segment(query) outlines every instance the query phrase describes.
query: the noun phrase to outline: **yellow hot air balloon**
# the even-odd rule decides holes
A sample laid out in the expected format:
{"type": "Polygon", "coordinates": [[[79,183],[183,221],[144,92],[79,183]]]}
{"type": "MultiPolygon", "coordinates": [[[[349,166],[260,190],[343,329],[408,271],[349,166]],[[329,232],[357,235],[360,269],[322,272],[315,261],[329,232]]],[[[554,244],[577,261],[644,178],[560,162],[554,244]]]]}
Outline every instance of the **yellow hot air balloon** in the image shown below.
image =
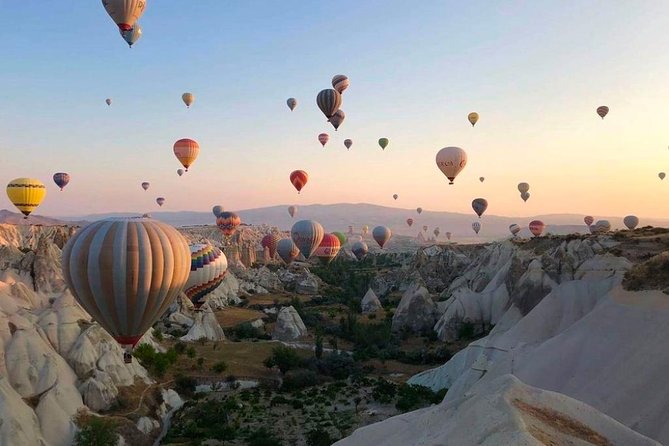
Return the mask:
{"type": "Polygon", "coordinates": [[[187,92],[182,94],[182,100],[188,108],[191,106],[195,99],[194,95],[191,93],[187,92]]]}
{"type": "Polygon", "coordinates": [[[479,119],[479,117],[478,113],[474,112],[472,112],[468,114],[468,119],[472,126],[476,126],[475,125],[479,119]]]}
{"type": "Polygon", "coordinates": [[[196,159],[199,153],[200,148],[198,143],[194,140],[187,138],[176,141],[173,147],[174,154],[184,167],[186,172],[188,172],[188,169],[193,163],[196,159]]]}
{"type": "Polygon", "coordinates": [[[46,195],[46,187],[42,182],[36,179],[26,178],[17,178],[9,182],[6,189],[7,196],[17,209],[23,213],[26,219],[40,204],[46,195]]]}

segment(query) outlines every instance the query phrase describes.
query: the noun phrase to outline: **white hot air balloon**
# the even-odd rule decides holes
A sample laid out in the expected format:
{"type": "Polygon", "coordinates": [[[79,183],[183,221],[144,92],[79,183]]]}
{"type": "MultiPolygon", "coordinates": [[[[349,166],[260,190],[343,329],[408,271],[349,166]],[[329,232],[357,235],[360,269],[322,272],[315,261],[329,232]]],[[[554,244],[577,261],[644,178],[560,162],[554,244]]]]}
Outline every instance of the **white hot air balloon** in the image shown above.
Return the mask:
{"type": "Polygon", "coordinates": [[[465,151],[458,147],[444,147],[436,154],[436,163],[438,167],[448,179],[450,184],[454,184],[455,178],[466,165],[467,161],[467,155],[465,151]]]}

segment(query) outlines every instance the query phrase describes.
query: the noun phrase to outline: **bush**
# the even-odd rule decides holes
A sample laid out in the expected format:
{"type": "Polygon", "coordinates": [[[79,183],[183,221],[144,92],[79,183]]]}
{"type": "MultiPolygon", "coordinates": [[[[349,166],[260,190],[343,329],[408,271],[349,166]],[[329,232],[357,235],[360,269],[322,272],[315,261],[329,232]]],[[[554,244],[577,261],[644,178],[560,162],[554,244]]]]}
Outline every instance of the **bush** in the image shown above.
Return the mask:
{"type": "Polygon", "coordinates": [[[334,379],[341,380],[345,379],[354,374],[360,372],[360,365],[354,361],[354,359],[349,354],[340,352],[338,353],[332,353],[328,355],[317,364],[318,370],[321,374],[333,377],[334,379]]]}
{"type": "Polygon", "coordinates": [[[397,392],[397,385],[391,382],[379,378],[375,384],[372,391],[372,396],[374,400],[380,403],[384,404],[388,404],[392,401],[395,396],[397,392]]]}
{"type": "Polygon", "coordinates": [[[295,350],[289,347],[283,346],[274,347],[271,354],[263,363],[267,368],[277,367],[284,376],[289,370],[297,368],[302,365],[303,361],[295,350]]]}
{"type": "Polygon", "coordinates": [[[175,352],[179,355],[183,354],[186,350],[186,345],[184,342],[180,341],[178,341],[174,346],[174,348],[175,352]]]}
{"type": "Polygon", "coordinates": [[[308,446],[330,446],[336,441],[330,435],[328,431],[320,429],[315,429],[310,431],[306,435],[306,442],[308,446]]]}
{"type": "Polygon", "coordinates": [[[176,362],[177,358],[177,353],[175,350],[171,349],[164,353],[158,352],[151,346],[146,344],[142,344],[135,348],[133,354],[140,362],[143,366],[147,368],[152,375],[162,378],[170,366],[176,362]]]}
{"type": "Polygon", "coordinates": [[[475,335],[475,327],[473,323],[465,321],[461,325],[458,330],[458,339],[470,339],[474,337],[475,335]]]}
{"type": "Polygon", "coordinates": [[[75,419],[75,424],[79,427],[79,431],[76,433],[73,444],[76,446],[116,446],[118,439],[118,435],[115,430],[116,428],[116,422],[112,419],[90,415],[85,412],[79,412],[75,419]]]}
{"type": "Polygon", "coordinates": [[[227,364],[223,361],[219,361],[212,366],[212,371],[219,374],[227,370],[227,364]]]}
{"type": "Polygon", "coordinates": [[[266,340],[271,339],[271,337],[259,328],[252,326],[250,322],[244,322],[226,331],[226,336],[231,339],[235,340],[252,339],[262,339],[266,340]]]}
{"type": "Polygon", "coordinates": [[[192,396],[195,392],[197,383],[195,379],[191,377],[182,375],[177,375],[175,378],[175,383],[176,391],[181,394],[188,396],[192,396]]]}
{"type": "Polygon", "coordinates": [[[247,441],[248,446],[282,446],[283,444],[280,439],[276,438],[273,433],[272,433],[263,427],[255,431],[248,436],[247,441]]]}
{"type": "Polygon", "coordinates": [[[318,384],[318,376],[314,371],[305,369],[300,369],[291,371],[284,376],[282,387],[283,390],[292,391],[298,390],[314,386],[318,384]]]}
{"type": "Polygon", "coordinates": [[[186,351],[186,354],[189,358],[194,359],[197,353],[194,347],[193,346],[189,346],[186,351]]]}
{"type": "Polygon", "coordinates": [[[402,384],[398,390],[398,400],[395,407],[402,412],[411,411],[430,404],[438,404],[443,398],[446,392],[433,392],[430,388],[418,385],[414,385],[402,384]]]}

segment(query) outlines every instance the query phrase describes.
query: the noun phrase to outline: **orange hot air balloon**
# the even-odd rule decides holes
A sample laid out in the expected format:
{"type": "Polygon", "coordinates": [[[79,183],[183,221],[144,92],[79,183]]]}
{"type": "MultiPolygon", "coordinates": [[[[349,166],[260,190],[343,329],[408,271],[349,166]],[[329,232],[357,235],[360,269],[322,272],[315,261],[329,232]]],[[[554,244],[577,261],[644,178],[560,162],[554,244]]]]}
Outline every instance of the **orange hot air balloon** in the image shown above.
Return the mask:
{"type": "Polygon", "coordinates": [[[326,133],[322,133],[318,135],[318,141],[322,144],[323,148],[327,143],[329,140],[329,135],[326,133]]]}
{"type": "Polygon", "coordinates": [[[236,213],[224,211],[220,213],[216,220],[216,224],[223,234],[227,237],[233,235],[237,228],[241,223],[241,219],[236,213]]]}
{"type": "Polygon", "coordinates": [[[308,175],[305,171],[301,170],[294,170],[290,175],[290,181],[296,189],[299,195],[301,190],[306,184],[308,180],[308,175]]]}
{"type": "Polygon", "coordinates": [[[324,235],[320,243],[314,252],[314,256],[318,258],[322,264],[326,265],[330,263],[338,254],[341,247],[341,243],[338,237],[333,234],[324,234],[324,235]]]}
{"type": "Polygon", "coordinates": [[[530,222],[529,227],[530,232],[535,236],[539,236],[543,233],[545,226],[545,225],[542,221],[538,220],[533,220],[535,221],[530,222]]]}
{"type": "Polygon", "coordinates": [[[176,141],[173,147],[174,154],[184,167],[187,173],[189,167],[194,163],[199,154],[200,149],[199,144],[195,141],[188,138],[184,138],[176,141]]]}

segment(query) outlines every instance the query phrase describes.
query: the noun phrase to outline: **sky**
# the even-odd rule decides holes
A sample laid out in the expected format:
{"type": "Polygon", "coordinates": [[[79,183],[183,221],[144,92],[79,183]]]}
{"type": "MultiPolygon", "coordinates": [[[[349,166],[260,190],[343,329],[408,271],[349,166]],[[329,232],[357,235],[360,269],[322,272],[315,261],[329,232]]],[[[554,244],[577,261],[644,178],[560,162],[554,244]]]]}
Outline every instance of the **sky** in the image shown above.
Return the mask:
{"type": "MultiPolygon", "coordinates": [[[[0,0],[0,57],[0,124],[1,182],[24,176],[42,179],[49,191],[37,214],[63,216],[110,212],[147,212],[159,210],[154,198],[161,196],[168,200],[160,210],[210,210],[215,203],[233,211],[282,204],[361,202],[438,211],[471,212],[471,199],[484,196],[489,202],[487,214],[517,216],[558,213],[668,217],[669,180],[659,181],[658,172],[669,169],[669,33],[669,3],[665,1],[490,1],[398,0],[286,1],[149,0],[141,22],[144,37],[130,50],[99,1],[0,0]],[[343,97],[344,122],[336,133],[314,103],[316,94],[341,72],[352,80],[343,97]],[[469,162],[452,187],[435,165],[435,154],[444,146],[460,146],[468,153],[469,162]],[[188,173],[178,178],[179,164],[172,151],[174,141],[186,137],[199,141],[201,154],[188,173]],[[310,180],[299,196],[287,178],[294,169],[307,170],[310,180]],[[71,184],[61,193],[50,178],[59,170],[72,174],[71,184]],[[530,183],[530,199],[524,204],[515,186],[522,181],[530,183]],[[196,103],[188,110],[181,101],[182,92],[194,92],[196,103]],[[316,138],[321,131],[331,134],[330,142],[322,149],[316,138]],[[474,129],[466,119],[471,110],[481,114],[474,129]],[[602,104],[611,108],[604,121],[594,111],[602,104]],[[291,113],[285,103],[287,97],[297,97],[298,107],[291,113]],[[376,143],[380,136],[391,140],[384,152],[376,143]],[[354,140],[350,152],[342,145],[345,138],[354,140]],[[140,188],[142,180],[152,183],[147,193],[140,188]]],[[[13,209],[3,193],[0,208],[13,209]]]]}

